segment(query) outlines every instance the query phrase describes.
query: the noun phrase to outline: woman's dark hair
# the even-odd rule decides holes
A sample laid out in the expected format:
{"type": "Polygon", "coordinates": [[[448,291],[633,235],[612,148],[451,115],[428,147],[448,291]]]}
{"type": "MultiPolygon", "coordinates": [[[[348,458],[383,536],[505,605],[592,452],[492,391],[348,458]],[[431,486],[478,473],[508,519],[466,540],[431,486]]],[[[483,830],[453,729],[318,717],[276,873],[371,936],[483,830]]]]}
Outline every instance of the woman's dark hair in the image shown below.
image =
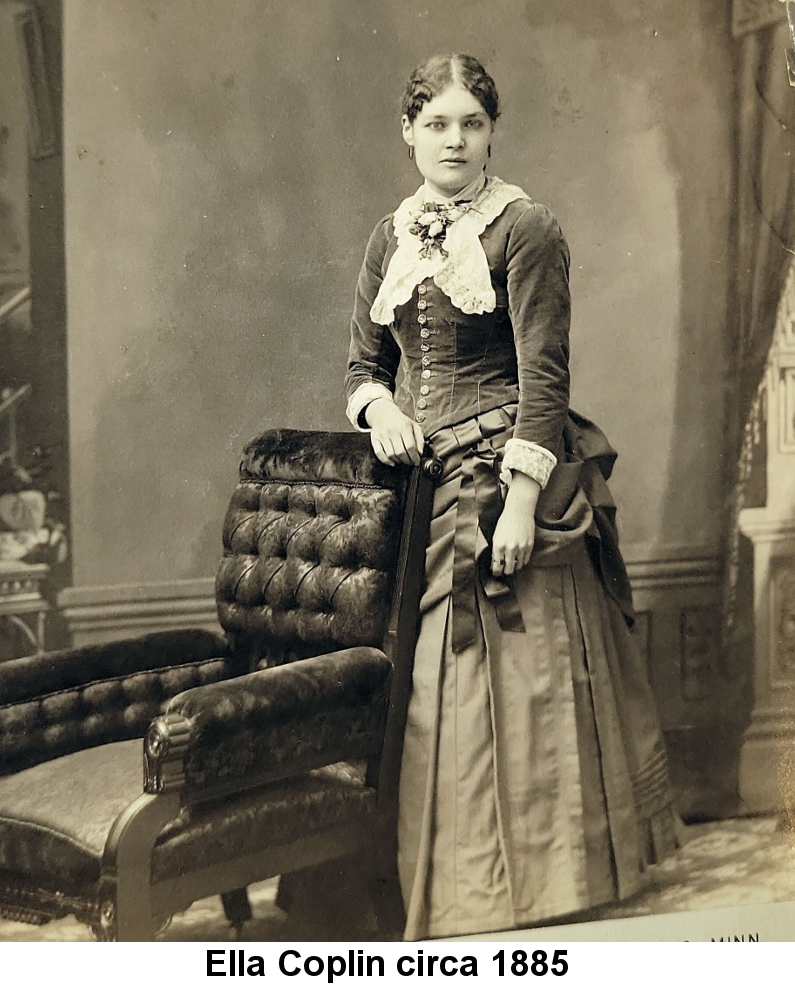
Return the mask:
{"type": "Polygon", "coordinates": [[[434,55],[416,67],[410,76],[401,102],[401,112],[413,123],[425,104],[440,94],[452,83],[458,81],[477,99],[493,123],[499,118],[499,96],[494,82],[477,58],[463,54],[434,55]]]}

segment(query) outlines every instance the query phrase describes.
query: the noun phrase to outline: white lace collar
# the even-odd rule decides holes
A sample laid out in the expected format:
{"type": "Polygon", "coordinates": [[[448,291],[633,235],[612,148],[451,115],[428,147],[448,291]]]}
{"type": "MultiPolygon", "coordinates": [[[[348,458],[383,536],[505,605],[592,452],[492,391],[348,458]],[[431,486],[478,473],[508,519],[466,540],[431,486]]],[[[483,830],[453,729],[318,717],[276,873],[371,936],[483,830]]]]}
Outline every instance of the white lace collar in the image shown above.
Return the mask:
{"type": "Polygon", "coordinates": [[[398,244],[370,312],[371,319],[378,324],[387,325],[393,321],[395,308],[408,302],[415,287],[429,276],[459,310],[468,314],[492,313],[496,306],[496,296],[492,285],[488,263],[480,238],[485,228],[498,217],[509,203],[521,199],[530,199],[520,187],[505,183],[497,177],[490,177],[465,214],[449,227],[444,242],[447,257],[435,250],[429,259],[420,256],[420,240],[408,230],[411,225],[411,213],[425,201],[427,193],[424,185],[412,196],[403,201],[395,212],[393,223],[398,244]]]}

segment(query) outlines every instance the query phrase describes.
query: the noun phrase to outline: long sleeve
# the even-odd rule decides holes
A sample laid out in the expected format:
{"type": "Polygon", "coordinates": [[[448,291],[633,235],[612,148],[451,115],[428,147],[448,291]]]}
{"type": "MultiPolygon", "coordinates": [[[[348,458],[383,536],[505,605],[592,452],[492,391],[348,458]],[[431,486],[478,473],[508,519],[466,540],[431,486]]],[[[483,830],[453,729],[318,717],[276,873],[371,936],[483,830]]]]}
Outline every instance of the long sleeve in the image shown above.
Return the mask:
{"type": "Polygon", "coordinates": [[[570,377],[568,368],[570,315],[569,274],[569,251],[559,226],[551,212],[541,205],[530,204],[514,225],[509,236],[506,252],[508,299],[517,352],[519,383],[519,405],[512,449],[505,452],[508,466],[527,472],[543,484],[555,463],[554,454],[558,447],[568,411],[570,377]],[[539,467],[537,471],[527,471],[531,462],[539,467]],[[546,470],[543,465],[545,455],[549,456],[546,470]]]}
{"type": "Polygon", "coordinates": [[[369,315],[382,281],[383,264],[391,233],[391,214],[376,226],[369,240],[357,283],[352,320],[347,372],[345,379],[345,392],[348,403],[346,414],[358,430],[367,430],[362,414],[368,403],[379,397],[393,398],[395,379],[400,361],[400,349],[389,327],[374,323],[369,315]]]}

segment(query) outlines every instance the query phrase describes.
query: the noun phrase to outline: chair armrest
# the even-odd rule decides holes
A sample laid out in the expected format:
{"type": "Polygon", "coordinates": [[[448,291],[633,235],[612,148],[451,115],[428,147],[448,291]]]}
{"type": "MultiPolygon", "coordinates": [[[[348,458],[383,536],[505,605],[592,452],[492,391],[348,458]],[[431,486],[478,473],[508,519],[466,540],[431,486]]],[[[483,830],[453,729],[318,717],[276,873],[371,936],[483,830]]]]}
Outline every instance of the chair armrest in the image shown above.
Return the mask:
{"type": "Polygon", "coordinates": [[[257,783],[275,780],[343,760],[356,760],[380,753],[387,713],[391,663],[379,649],[353,648],[279,666],[181,693],[169,703],[165,717],[153,722],[145,743],[146,789],[150,792],[163,792],[184,787],[189,795],[230,792],[257,783]]]}
{"type": "Polygon", "coordinates": [[[226,640],[203,630],[166,632],[5,662],[0,667],[0,776],[68,753],[111,742],[144,736],[151,721],[162,712],[167,701],[182,690],[233,676],[238,671],[227,656],[226,640]]]}

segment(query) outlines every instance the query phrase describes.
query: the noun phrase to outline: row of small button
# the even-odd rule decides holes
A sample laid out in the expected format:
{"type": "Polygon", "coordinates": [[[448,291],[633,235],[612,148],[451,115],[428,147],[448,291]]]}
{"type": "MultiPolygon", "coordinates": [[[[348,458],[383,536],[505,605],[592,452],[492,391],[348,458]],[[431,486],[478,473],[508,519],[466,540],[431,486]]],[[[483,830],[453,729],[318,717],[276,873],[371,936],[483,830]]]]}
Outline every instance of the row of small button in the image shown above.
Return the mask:
{"type": "MultiPolygon", "coordinates": [[[[421,374],[422,380],[427,381],[431,375],[431,371],[427,368],[430,364],[430,358],[427,354],[430,350],[430,345],[427,341],[431,332],[425,326],[428,322],[428,318],[425,312],[428,307],[428,303],[424,298],[427,292],[427,287],[421,283],[418,287],[419,300],[417,305],[419,310],[418,321],[420,328],[420,335],[423,340],[421,344],[423,370],[421,374]]],[[[418,423],[422,423],[426,418],[425,410],[428,405],[427,397],[431,388],[424,382],[420,391],[422,395],[415,405],[418,409],[415,418],[418,423]]]]}

